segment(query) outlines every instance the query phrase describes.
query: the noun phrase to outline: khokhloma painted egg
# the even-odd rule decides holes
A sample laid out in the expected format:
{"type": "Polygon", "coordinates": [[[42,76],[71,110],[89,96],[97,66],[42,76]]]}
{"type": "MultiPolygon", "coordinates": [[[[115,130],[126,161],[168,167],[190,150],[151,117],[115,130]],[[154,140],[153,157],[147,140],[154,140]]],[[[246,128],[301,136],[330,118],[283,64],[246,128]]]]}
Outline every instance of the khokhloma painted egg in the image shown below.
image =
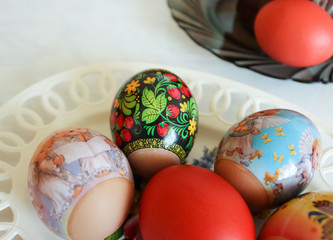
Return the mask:
{"type": "Polygon", "coordinates": [[[110,125],[113,138],[120,149],[124,152],[128,159],[134,173],[140,176],[149,178],[161,169],[171,165],[179,164],[187,157],[193,146],[197,132],[198,126],[198,111],[196,103],[189,89],[182,79],[173,73],[162,69],[151,69],[139,73],[131,77],[119,90],[114,100],[111,108],[110,125]]]}
{"type": "Polygon", "coordinates": [[[56,131],[44,139],[36,149],[29,166],[28,186],[33,206],[41,219],[50,230],[65,239],[80,239],[99,240],[111,235],[122,225],[129,213],[132,203],[134,191],[134,185],[132,173],[127,159],[120,149],[110,140],[101,134],[86,128],[72,127],[56,131]]]}
{"type": "Polygon", "coordinates": [[[310,119],[300,113],[286,109],[271,109],[254,113],[250,115],[230,128],[223,137],[218,147],[216,159],[214,166],[214,171],[232,184],[241,194],[250,208],[251,212],[256,213],[264,209],[275,207],[287,201],[301,193],[310,182],[313,177],[319,162],[321,151],[321,140],[320,135],[317,129],[310,119]]]}
{"type": "Polygon", "coordinates": [[[265,223],[259,235],[259,240],[288,239],[317,240],[332,239],[333,235],[332,231],[333,227],[333,193],[325,192],[308,192],[293,199],[284,204],[276,211],[275,211],[265,223]]]}

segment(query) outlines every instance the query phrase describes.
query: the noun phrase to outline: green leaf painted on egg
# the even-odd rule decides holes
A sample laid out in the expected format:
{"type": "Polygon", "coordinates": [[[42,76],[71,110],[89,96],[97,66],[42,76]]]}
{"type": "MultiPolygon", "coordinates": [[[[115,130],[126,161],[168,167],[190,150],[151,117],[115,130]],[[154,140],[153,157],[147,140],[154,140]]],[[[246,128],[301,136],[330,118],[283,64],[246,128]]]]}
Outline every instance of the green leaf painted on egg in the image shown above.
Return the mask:
{"type": "Polygon", "coordinates": [[[144,127],[147,131],[148,137],[149,135],[154,136],[154,132],[156,128],[157,125],[149,126],[145,125],[144,127]]]}
{"type": "Polygon", "coordinates": [[[160,114],[166,107],[167,105],[167,100],[165,96],[165,93],[161,93],[163,94],[158,95],[155,102],[154,107],[160,114]]]}
{"type": "Polygon", "coordinates": [[[124,98],[126,100],[124,101],[130,102],[134,101],[136,99],[136,95],[132,94],[134,93],[128,93],[130,94],[126,94],[124,98]]]}
{"type": "Polygon", "coordinates": [[[189,103],[190,116],[196,118],[198,117],[198,111],[197,106],[193,97],[191,97],[189,103]]]}
{"type": "Polygon", "coordinates": [[[136,104],[136,96],[132,94],[128,95],[127,94],[124,98],[124,102],[127,108],[133,108],[136,104]]]}
{"type": "Polygon", "coordinates": [[[140,104],[138,103],[136,103],[136,106],[134,115],[134,119],[137,120],[139,119],[140,115],[140,104]]]}
{"type": "Polygon", "coordinates": [[[191,145],[193,141],[193,136],[190,136],[189,140],[186,146],[185,145],[185,149],[189,148],[191,145]]]}
{"type": "Polygon", "coordinates": [[[123,100],[122,105],[122,110],[124,114],[128,116],[131,115],[132,111],[126,107],[125,103],[124,102],[123,100]]]}
{"type": "Polygon", "coordinates": [[[154,108],[155,103],[156,99],[153,91],[149,90],[147,87],[143,90],[142,97],[142,104],[146,107],[150,108],[154,108]]]}
{"type": "Polygon", "coordinates": [[[142,121],[145,121],[147,125],[148,124],[149,124],[157,120],[159,116],[160,112],[159,112],[156,110],[152,108],[149,108],[145,109],[142,113],[142,121]]]}
{"type": "Polygon", "coordinates": [[[131,93],[126,95],[125,95],[123,99],[121,101],[121,108],[124,114],[127,115],[131,115],[132,113],[131,108],[135,107],[136,103],[136,95],[135,95],[131,93]]]}

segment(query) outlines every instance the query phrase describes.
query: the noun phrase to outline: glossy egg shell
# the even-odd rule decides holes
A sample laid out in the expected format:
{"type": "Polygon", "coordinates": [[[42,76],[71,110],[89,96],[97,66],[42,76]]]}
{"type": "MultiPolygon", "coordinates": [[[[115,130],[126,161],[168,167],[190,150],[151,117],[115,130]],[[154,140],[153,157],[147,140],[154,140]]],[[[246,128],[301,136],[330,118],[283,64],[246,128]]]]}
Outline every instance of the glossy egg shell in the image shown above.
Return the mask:
{"type": "Polygon", "coordinates": [[[254,27],[256,39],[263,50],[272,58],[280,62],[291,66],[300,67],[312,66],[323,62],[329,59],[333,53],[333,21],[330,15],[323,9],[312,1],[296,0],[278,0],[271,1],[262,7],[256,16],[254,27]]]}
{"type": "Polygon", "coordinates": [[[333,207],[333,194],[331,193],[309,192],[289,201],[283,205],[267,220],[262,229],[259,236],[259,240],[286,239],[319,240],[326,239],[332,239],[333,207]]]}
{"type": "Polygon", "coordinates": [[[125,156],[121,151],[111,140],[99,133],[86,128],[70,127],[72,128],[61,129],[47,136],[37,147],[30,163],[29,170],[28,186],[33,206],[41,219],[52,232],[65,239],[94,239],[98,240],[107,237],[117,230],[124,222],[131,208],[134,191],[134,185],[132,173],[128,162],[125,156]]]}
{"type": "Polygon", "coordinates": [[[320,135],[317,129],[310,119],[300,113],[286,109],[271,109],[254,113],[245,118],[230,128],[223,137],[218,147],[216,159],[214,166],[214,171],[231,183],[242,195],[254,214],[264,209],[278,206],[299,194],[310,182],[314,174],[319,162],[321,151],[321,140],[320,135]]]}
{"type": "Polygon", "coordinates": [[[162,69],[150,69],[139,73],[131,77],[119,90],[114,100],[111,108],[110,123],[112,135],[116,143],[122,150],[128,158],[134,173],[146,177],[150,177],[155,173],[161,169],[168,166],[181,163],[187,156],[193,147],[198,127],[198,111],[196,103],[191,92],[183,80],[173,73],[162,69]]]}
{"type": "Polygon", "coordinates": [[[155,174],[146,187],[143,193],[140,206],[139,221],[143,239],[147,240],[166,239],[180,240],[189,239],[244,239],[248,240],[255,239],[255,229],[253,219],[249,210],[246,204],[238,192],[226,181],[211,171],[204,168],[192,165],[176,165],[164,169],[155,174]]]}

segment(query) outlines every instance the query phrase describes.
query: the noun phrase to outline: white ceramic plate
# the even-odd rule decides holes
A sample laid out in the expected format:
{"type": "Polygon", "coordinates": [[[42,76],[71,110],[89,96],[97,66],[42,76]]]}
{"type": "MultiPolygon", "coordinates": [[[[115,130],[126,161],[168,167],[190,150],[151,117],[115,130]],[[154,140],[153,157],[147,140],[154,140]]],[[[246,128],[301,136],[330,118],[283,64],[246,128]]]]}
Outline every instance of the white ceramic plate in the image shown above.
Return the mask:
{"type": "MultiPolygon", "coordinates": [[[[314,121],[320,130],[323,140],[324,153],[319,170],[306,191],[333,191],[333,175],[333,128],[320,120],[295,106],[283,100],[248,86],[220,77],[196,71],[169,66],[164,66],[146,63],[115,62],[111,63],[83,67],[65,72],[46,79],[30,87],[15,97],[0,109],[0,239],[48,240],[60,239],[46,228],[37,216],[29,199],[27,183],[28,164],[33,153],[39,142],[52,132],[57,129],[69,126],[82,126],[92,128],[110,137],[109,122],[109,113],[114,95],[123,82],[136,73],[151,68],[162,68],[172,71],[183,79],[191,89],[197,101],[199,109],[199,134],[193,149],[188,158],[188,162],[201,158],[205,147],[211,150],[216,147],[227,129],[235,122],[241,120],[244,116],[256,111],[271,108],[289,108],[300,112],[306,115],[314,121]]],[[[256,220],[259,229],[262,223],[256,220]]]]}

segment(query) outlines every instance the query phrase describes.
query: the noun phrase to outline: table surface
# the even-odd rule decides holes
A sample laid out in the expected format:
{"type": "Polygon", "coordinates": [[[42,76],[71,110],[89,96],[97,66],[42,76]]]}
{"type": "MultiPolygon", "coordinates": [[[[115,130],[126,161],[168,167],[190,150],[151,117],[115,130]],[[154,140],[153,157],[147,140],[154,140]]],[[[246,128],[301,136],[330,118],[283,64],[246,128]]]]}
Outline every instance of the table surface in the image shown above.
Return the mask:
{"type": "Polygon", "coordinates": [[[173,19],[166,0],[100,0],[96,1],[82,0],[65,1],[47,0],[1,0],[0,5],[0,85],[0,107],[21,91],[37,82],[60,72],[87,65],[117,61],[145,62],[168,65],[197,70],[220,76],[258,88],[288,101],[315,115],[333,126],[333,84],[324,84],[320,83],[306,84],[288,80],[282,80],[264,76],[250,70],[238,67],[215,56],[192,41],[173,19]]]}

